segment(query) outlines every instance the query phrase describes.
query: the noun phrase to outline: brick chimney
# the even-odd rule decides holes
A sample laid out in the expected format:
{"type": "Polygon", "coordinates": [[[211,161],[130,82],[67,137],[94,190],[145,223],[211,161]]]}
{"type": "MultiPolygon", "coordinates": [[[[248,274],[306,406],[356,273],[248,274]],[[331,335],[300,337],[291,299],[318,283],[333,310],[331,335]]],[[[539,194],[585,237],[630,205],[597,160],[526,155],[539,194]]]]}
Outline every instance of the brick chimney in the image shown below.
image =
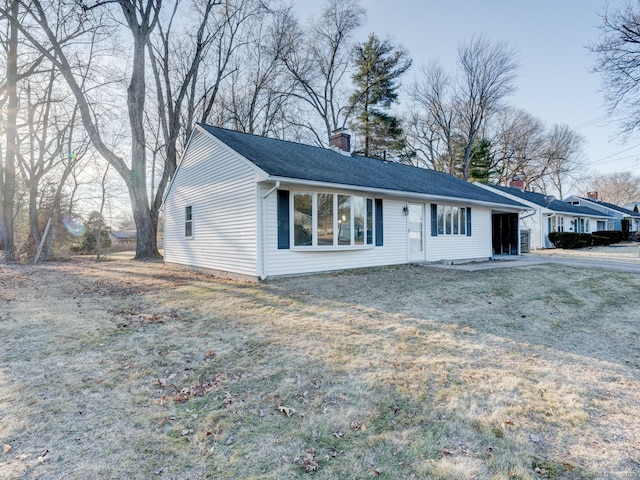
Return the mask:
{"type": "Polygon", "coordinates": [[[587,195],[588,199],[594,200],[598,200],[598,193],[597,191],[593,191],[591,192],[587,192],[587,195]]]}
{"type": "Polygon", "coordinates": [[[518,188],[516,189],[524,190],[524,180],[522,176],[518,175],[515,175],[511,181],[509,186],[513,188],[518,188]]]}
{"type": "Polygon", "coordinates": [[[344,128],[340,128],[332,131],[329,144],[331,148],[332,147],[345,152],[350,153],[350,136],[344,128]]]}

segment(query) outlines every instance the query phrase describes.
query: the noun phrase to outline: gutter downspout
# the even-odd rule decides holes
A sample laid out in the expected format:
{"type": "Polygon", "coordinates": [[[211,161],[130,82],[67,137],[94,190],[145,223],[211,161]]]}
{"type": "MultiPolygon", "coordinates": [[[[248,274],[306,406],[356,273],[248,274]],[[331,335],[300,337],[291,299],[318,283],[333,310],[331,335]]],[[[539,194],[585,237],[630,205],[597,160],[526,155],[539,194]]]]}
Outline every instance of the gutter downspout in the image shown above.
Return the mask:
{"type": "Polygon", "coordinates": [[[279,188],[281,184],[279,180],[274,183],[274,185],[267,193],[262,196],[262,205],[260,219],[262,226],[262,233],[261,237],[260,246],[262,261],[260,277],[260,280],[263,281],[267,278],[266,271],[267,273],[267,254],[266,250],[265,245],[267,241],[267,223],[265,218],[267,210],[266,205],[266,199],[275,191],[279,188]]]}
{"type": "Polygon", "coordinates": [[[263,200],[265,199],[272,193],[280,187],[280,180],[276,181],[274,186],[265,194],[263,196],[263,200]]]}
{"type": "MultiPolygon", "coordinates": [[[[544,225],[542,229],[541,227],[541,232],[542,240],[541,238],[542,244],[542,248],[545,249],[547,248],[546,245],[545,237],[544,232],[544,225]]],[[[556,217],[556,213],[554,212],[544,218],[547,220],[547,227],[549,224],[548,218],[549,219],[556,217]]],[[[549,231],[546,237],[548,238],[551,232],[552,231],[549,231]]],[[[553,245],[553,249],[556,246],[552,244],[550,240],[549,239],[549,243],[553,245]]]]}

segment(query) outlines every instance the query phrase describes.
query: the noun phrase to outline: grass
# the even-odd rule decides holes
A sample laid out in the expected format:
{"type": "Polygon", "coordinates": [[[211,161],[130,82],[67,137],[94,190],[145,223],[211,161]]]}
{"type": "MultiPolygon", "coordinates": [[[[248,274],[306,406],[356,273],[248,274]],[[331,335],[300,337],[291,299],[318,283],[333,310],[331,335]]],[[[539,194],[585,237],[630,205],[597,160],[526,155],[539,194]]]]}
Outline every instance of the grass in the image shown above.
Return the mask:
{"type": "Polygon", "coordinates": [[[77,261],[36,267],[0,267],[0,301],[0,479],[156,478],[275,479],[402,479],[618,479],[640,477],[639,330],[635,300],[640,292],[640,277],[634,274],[551,265],[470,273],[417,266],[392,267],[285,279],[259,285],[226,281],[153,263],[77,261]]]}

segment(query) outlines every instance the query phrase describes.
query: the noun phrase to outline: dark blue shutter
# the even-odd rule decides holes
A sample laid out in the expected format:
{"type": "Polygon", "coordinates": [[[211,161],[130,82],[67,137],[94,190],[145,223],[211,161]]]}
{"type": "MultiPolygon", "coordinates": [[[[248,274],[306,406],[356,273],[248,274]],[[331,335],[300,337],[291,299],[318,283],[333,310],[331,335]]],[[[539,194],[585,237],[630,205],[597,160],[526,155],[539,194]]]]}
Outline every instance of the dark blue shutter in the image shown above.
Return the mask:
{"type": "Polygon", "coordinates": [[[438,230],[437,206],[437,204],[431,204],[431,236],[437,236],[438,230]]]}
{"type": "Polygon", "coordinates": [[[382,199],[375,199],[375,246],[383,246],[383,203],[382,199]]]}
{"type": "Polygon", "coordinates": [[[471,236],[472,235],[471,228],[471,208],[467,207],[466,222],[467,223],[466,228],[466,232],[467,236],[471,236]]]}
{"type": "Polygon", "coordinates": [[[289,191],[283,190],[277,190],[277,205],[278,239],[278,249],[290,249],[290,237],[289,233],[290,231],[289,208],[289,191]]]}

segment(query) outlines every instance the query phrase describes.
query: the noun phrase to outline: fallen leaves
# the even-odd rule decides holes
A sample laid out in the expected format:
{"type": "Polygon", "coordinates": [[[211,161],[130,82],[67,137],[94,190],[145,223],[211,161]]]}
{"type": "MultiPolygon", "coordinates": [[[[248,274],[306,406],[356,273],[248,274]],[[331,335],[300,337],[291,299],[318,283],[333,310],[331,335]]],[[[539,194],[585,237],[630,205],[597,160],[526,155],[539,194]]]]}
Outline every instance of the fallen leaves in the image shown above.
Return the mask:
{"type": "Polygon", "coordinates": [[[12,448],[11,445],[7,444],[4,444],[3,447],[3,454],[5,454],[9,452],[12,448]]]}
{"type": "Polygon", "coordinates": [[[305,455],[302,461],[302,466],[306,473],[312,473],[318,470],[320,465],[316,459],[315,454],[315,448],[311,448],[305,451],[305,455]]]}
{"type": "Polygon", "coordinates": [[[216,354],[214,350],[208,350],[204,355],[205,360],[208,360],[216,356],[214,355],[216,354]]]}
{"type": "Polygon", "coordinates": [[[366,426],[363,424],[355,420],[350,423],[350,429],[353,431],[366,431],[366,426]]]}
{"type": "Polygon", "coordinates": [[[298,412],[294,409],[289,407],[283,406],[279,406],[278,408],[280,412],[284,413],[287,416],[285,417],[290,417],[296,413],[298,412]]]}
{"type": "MultiPolygon", "coordinates": [[[[170,395],[174,403],[180,403],[185,402],[192,398],[205,396],[212,391],[218,392],[224,388],[229,381],[237,381],[246,378],[251,378],[251,374],[241,375],[243,374],[229,374],[221,372],[214,375],[212,379],[195,383],[179,390],[165,378],[157,378],[157,384],[162,387],[169,389],[168,395],[170,395]]],[[[250,396],[249,391],[242,395],[238,395],[227,392],[222,400],[222,405],[227,406],[242,401],[246,401],[250,396]]],[[[165,396],[164,394],[159,404],[163,405],[165,396]]]]}
{"type": "MultiPolygon", "coordinates": [[[[201,397],[213,390],[217,391],[221,389],[223,382],[227,380],[227,375],[223,373],[218,373],[213,379],[206,381],[201,381],[187,387],[183,388],[179,391],[175,391],[173,395],[173,401],[176,403],[184,402],[193,397],[201,397]]],[[[170,386],[162,379],[157,380],[161,386],[170,386]]]]}

